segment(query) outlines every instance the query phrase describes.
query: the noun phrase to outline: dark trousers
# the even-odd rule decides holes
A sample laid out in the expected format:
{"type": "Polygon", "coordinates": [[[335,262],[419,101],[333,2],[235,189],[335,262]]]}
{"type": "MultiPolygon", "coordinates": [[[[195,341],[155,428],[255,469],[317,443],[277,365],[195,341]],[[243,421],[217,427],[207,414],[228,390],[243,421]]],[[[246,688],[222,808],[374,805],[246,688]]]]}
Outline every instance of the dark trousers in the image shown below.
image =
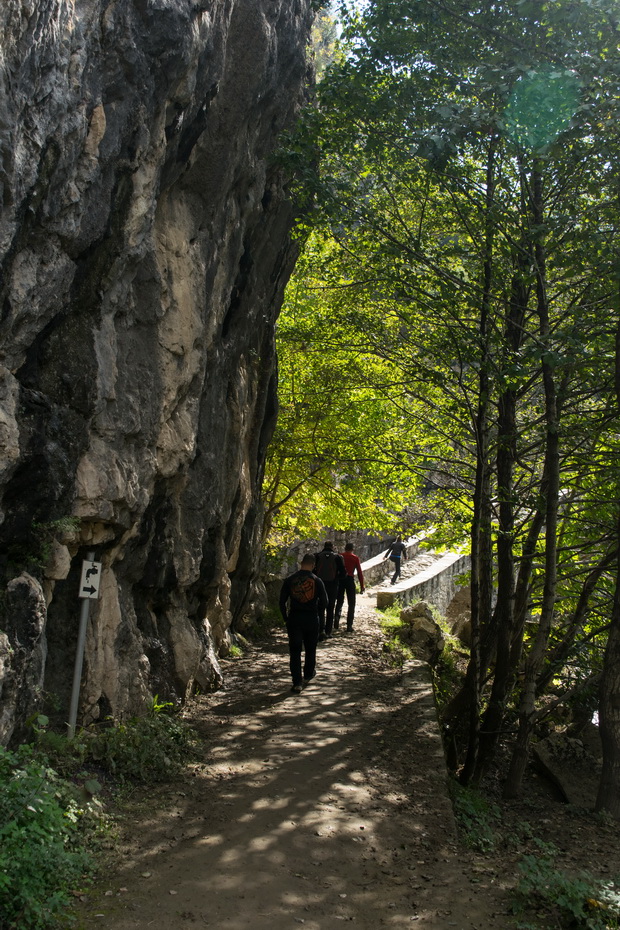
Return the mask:
{"type": "Polygon", "coordinates": [[[292,614],[287,620],[287,629],[289,645],[290,667],[293,685],[302,685],[302,664],[301,657],[303,648],[304,655],[303,678],[311,678],[315,673],[317,647],[319,632],[319,617],[315,614],[292,614]]]}
{"type": "Polygon", "coordinates": [[[351,630],[353,626],[356,598],[356,592],[355,577],[347,575],[345,581],[340,584],[335,608],[334,627],[338,629],[340,617],[345,595],[347,599],[347,629],[351,630]]]}
{"type": "Polygon", "coordinates": [[[338,579],[331,581],[323,581],[328,599],[328,605],[326,610],[319,606],[320,633],[323,634],[331,635],[333,627],[335,606],[338,593],[338,579]]]}
{"type": "Polygon", "coordinates": [[[401,566],[401,559],[402,558],[398,557],[393,559],[395,570],[391,580],[391,582],[393,585],[400,576],[401,566]]]}

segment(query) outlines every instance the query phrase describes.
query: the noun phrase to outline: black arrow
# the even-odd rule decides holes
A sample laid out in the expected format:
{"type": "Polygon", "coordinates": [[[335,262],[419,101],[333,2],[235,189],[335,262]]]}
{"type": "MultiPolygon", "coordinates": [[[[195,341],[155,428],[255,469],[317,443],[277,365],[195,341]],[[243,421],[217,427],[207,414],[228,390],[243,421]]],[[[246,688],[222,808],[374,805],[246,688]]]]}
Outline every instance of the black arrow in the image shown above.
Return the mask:
{"type": "Polygon", "coordinates": [[[94,594],[97,590],[94,586],[91,585],[90,587],[85,587],[85,586],[82,588],[83,592],[86,592],[90,594],[94,594]]]}

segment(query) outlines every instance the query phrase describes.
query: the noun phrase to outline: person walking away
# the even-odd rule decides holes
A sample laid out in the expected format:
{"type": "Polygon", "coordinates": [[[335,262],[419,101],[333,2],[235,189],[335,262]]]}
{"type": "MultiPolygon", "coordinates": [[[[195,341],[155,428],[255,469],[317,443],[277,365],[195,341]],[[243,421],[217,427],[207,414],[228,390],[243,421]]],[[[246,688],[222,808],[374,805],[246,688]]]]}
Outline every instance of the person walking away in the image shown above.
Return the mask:
{"type": "Polygon", "coordinates": [[[340,581],[344,582],[346,572],[342,555],[333,551],[333,542],[328,540],[324,544],[323,549],[316,555],[315,574],[322,580],[327,594],[328,602],[325,610],[319,609],[320,628],[319,633],[319,642],[331,636],[333,628],[334,612],[340,581]]]}
{"type": "Polygon", "coordinates": [[[279,605],[282,616],[286,624],[289,644],[290,668],[292,679],[292,692],[301,693],[304,684],[308,683],[316,675],[316,655],[319,632],[319,609],[326,610],[328,600],[324,584],[313,572],[315,558],[313,554],[307,553],[302,558],[299,570],[285,579],[280,592],[279,605]],[[302,648],[304,653],[303,677],[302,674],[302,648]]]}
{"type": "Polygon", "coordinates": [[[394,585],[400,576],[401,570],[401,561],[406,561],[406,547],[399,535],[395,540],[385,554],[384,560],[388,558],[394,563],[395,570],[391,580],[391,585],[394,585]]]}
{"type": "Polygon", "coordinates": [[[357,574],[360,585],[360,593],[364,594],[365,588],[364,578],[359,558],[354,552],[354,543],[346,543],[345,550],[341,554],[345,565],[346,577],[339,587],[334,616],[334,629],[338,629],[345,593],[347,600],[347,632],[352,632],[355,609],[356,593],[355,572],[357,574]]]}

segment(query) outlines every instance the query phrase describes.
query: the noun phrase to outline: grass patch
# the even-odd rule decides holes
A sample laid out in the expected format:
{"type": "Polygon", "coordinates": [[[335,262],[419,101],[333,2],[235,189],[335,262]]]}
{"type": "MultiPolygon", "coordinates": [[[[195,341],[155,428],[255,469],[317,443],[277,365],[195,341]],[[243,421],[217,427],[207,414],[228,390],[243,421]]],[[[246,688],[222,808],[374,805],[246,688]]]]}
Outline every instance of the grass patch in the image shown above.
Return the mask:
{"type": "Polygon", "coordinates": [[[482,853],[489,853],[493,851],[498,843],[501,818],[501,811],[498,805],[489,800],[478,791],[470,788],[465,788],[452,781],[449,786],[456,821],[460,837],[466,846],[482,853]]]}
{"type": "Polygon", "coordinates": [[[402,641],[400,633],[406,626],[400,618],[401,607],[397,605],[391,605],[380,610],[379,625],[386,638],[383,644],[383,651],[388,657],[391,665],[395,667],[402,667],[406,661],[413,657],[412,651],[408,645],[402,641]]]}

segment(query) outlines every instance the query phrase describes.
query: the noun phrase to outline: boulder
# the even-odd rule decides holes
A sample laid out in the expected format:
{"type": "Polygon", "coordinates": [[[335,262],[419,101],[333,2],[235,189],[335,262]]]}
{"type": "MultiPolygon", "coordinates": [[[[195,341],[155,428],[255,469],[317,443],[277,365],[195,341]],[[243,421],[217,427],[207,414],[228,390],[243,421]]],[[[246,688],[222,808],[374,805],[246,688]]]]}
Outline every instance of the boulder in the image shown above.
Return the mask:
{"type": "Polygon", "coordinates": [[[451,630],[451,634],[459,639],[460,642],[465,646],[469,648],[471,645],[471,619],[469,614],[461,614],[456,619],[452,625],[451,630]]]}
{"type": "Polygon", "coordinates": [[[25,572],[8,583],[6,594],[6,612],[8,620],[5,633],[0,633],[0,743],[5,744],[13,737],[20,738],[24,736],[23,722],[38,706],[43,685],[45,664],[47,652],[46,631],[46,603],[41,584],[34,578],[25,572]]]}
{"type": "Polygon", "coordinates": [[[583,740],[560,733],[554,734],[533,745],[533,762],[538,771],[554,783],[568,803],[590,810],[595,806],[602,765],[599,737],[598,742],[590,730],[588,734],[588,746],[583,740]]]}
{"type": "Polygon", "coordinates": [[[432,611],[427,602],[421,601],[414,605],[405,608],[401,611],[400,618],[404,625],[400,633],[401,638],[412,650],[415,656],[428,662],[432,665],[436,664],[445,645],[445,641],[440,627],[433,618],[432,611]]]}

